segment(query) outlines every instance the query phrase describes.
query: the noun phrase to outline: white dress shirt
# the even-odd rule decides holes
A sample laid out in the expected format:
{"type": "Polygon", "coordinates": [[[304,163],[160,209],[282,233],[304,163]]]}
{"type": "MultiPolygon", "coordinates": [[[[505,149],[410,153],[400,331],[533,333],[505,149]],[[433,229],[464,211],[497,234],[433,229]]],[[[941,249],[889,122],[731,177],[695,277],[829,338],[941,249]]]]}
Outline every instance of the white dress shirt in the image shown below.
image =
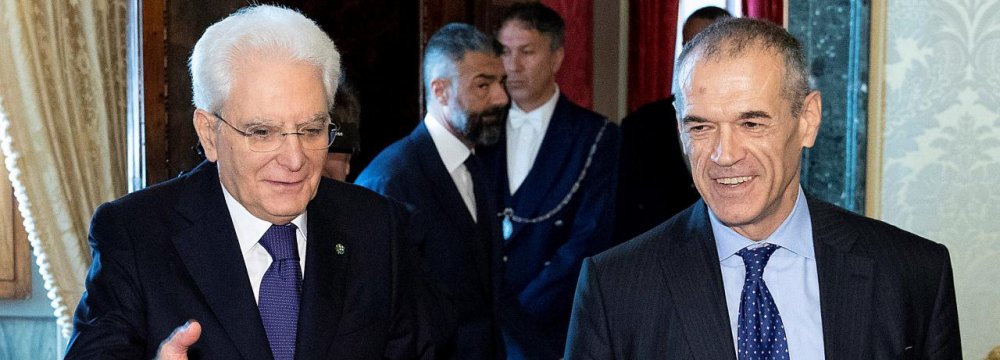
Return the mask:
{"type": "Polygon", "coordinates": [[[439,155],[468,209],[473,220],[476,221],[476,214],[477,210],[472,178],[464,163],[468,157],[472,154],[472,150],[441,124],[438,119],[434,118],[431,114],[426,114],[424,121],[432,140],[439,155]]]}
{"type": "Polygon", "coordinates": [[[799,186],[797,199],[792,211],[774,233],[764,240],[756,242],[744,237],[725,225],[709,210],[709,216],[717,246],[734,343],[738,352],[738,342],[739,304],[745,280],[746,269],[743,259],[737,254],[742,248],[763,246],[768,243],[780,246],[770,257],[764,269],[762,277],[772,296],[784,326],[790,358],[798,360],[825,359],[818,276],[809,210],[804,193],[799,186]]]}
{"type": "Polygon", "coordinates": [[[506,127],[507,165],[508,181],[510,194],[514,194],[523,182],[530,171],[536,158],[548,126],[555,109],[560,92],[557,86],[551,98],[541,106],[529,112],[525,112],[514,102],[511,107],[506,127]]]}
{"type": "MultiPolygon", "coordinates": [[[[230,194],[223,184],[222,186],[225,199],[233,223],[255,299],[259,303],[259,294],[262,278],[272,262],[271,256],[259,241],[272,224],[254,216],[230,194]]],[[[301,272],[305,273],[306,245],[306,235],[307,214],[303,213],[291,221],[296,227],[297,246],[301,272]]]]}

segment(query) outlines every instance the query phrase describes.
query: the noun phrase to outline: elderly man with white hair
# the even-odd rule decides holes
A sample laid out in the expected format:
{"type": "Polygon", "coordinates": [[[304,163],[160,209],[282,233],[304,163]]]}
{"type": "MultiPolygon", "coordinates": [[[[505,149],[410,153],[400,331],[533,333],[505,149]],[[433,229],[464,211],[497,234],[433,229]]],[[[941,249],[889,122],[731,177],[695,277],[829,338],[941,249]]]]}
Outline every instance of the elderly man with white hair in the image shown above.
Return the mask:
{"type": "Polygon", "coordinates": [[[90,236],[94,260],[75,320],[75,330],[65,358],[257,359],[428,358],[434,355],[428,336],[434,301],[421,267],[404,241],[406,217],[400,207],[373,192],[321,177],[323,163],[337,130],[329,118],[340,73],[339,55],[332,41],[313,21],[292,10],[270,6],[246,7],[207,29],[195,47],[190,63],[194,92],[194,125],[208,160],[188,174],[100,206],[94,214],[90,236]]]}

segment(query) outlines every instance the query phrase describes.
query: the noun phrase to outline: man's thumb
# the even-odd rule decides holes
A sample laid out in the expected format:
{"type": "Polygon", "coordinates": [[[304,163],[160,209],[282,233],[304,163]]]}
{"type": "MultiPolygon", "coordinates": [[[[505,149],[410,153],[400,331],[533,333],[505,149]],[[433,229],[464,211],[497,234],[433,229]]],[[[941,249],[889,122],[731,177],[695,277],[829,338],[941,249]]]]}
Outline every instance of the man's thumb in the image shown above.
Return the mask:
{"type": "Polygon", "coordinates": [[[168,339],[161,343],[157,358],[161,360],[187,359],[187,349],[191,346],[200,338],[201,332],[201,326],[196,320],[190,320],[183,325],[175,329],[168,339]]]}

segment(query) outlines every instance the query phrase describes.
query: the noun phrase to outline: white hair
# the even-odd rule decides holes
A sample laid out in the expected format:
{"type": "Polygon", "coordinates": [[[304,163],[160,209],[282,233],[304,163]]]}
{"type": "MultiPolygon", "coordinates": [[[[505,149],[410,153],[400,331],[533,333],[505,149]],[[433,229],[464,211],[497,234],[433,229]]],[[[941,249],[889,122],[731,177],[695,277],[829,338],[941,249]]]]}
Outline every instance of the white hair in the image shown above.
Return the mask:
{"type": "Polygon", "coordinates": [[[195,45],[189,63],[193,92],[193,102],[196,107],[211,112],[218,112],[229,95],[233,77],[234,63],[249,56],[263,57],[284,56],[293,61],[303,61],[314,65],[320,70],[329,110],[333,107],[336,90],[340,75],[340,56],[332,40],[316,23],[295,10],[271,5],[257,5],[243,8],[209,27],[195,45]]]}

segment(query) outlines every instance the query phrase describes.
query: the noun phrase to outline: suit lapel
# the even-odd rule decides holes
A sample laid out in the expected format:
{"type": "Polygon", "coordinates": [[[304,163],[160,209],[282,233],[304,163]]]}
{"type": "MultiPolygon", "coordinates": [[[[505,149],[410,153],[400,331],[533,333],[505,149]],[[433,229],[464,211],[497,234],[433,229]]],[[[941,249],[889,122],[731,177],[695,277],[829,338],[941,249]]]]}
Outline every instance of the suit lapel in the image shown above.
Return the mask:
{"type": "Polygon", "coordinates": [[[337,196],[324,196],[330,193],[329,185],[321,181],[320,192],[308,207],[306,267],[304,272],[302,301],[300,309],[296,357],[304,360],[324,357],[336,333],[343,308],[350,251],[347,239],[363,238],[362,231],[342,216],[341,210],[346,209],[346,204],[340,204],[337,196]],[[338,252],[338,244],[343,246],[344,251],[338,252]]]}
{"type": "Polygon", "coordinates": [[[859,235],[849,226],[842,221],[843,217],[838,215],[832,206],[815,200],[810,197],[808,201],[812,223],[820,291],[821,312],[826,359],[855,359],[871,357],[864,351],[870,347],[865,342],[870,336],[872,314],[874,263],[873,259],[856,254],[852,249],[859,235]]]}
{"type": "Polygon", "coordinates": [[[429,190],[437,201],[440,208],[448,213],[448,218],[461,222],[465,227],[471,227],[475,224],[456,185],[447,170],[425,125],[422,121],[409,137],[416,144],[417,154],[421,168],[429,181],[432,183],[429,190]],[[430,191],[430,189],[441,189],[445,191],[430,191]]]}
{"type": "Polygon", "coordinates": [[[720,264],[704,201],[700,200],[684,216],[688,216],[687,228],[668,235],[672,241],[665,241],[660,249],[660,264],[671,298],[676,306],[676,312],[695,358],[714,359],[735,359],[735,351],[722,281],[720,264]]]}
{"type": "Polygon", "coordinates": [[[214,315],[244,359],[270,359],[270,351],[257,306],[250,284],[234,227],[225,202],[215,164],[202,163],[189,177],[195,190],[181,194],[182,198],[178,203],[177,211],[191,226],[175,235],[172,240],[184,264],[214,315]]]}
{"type": "MultiPolygon", "coordinates": [[[[574,176],[578,174],[564,174],[572,156],[576,155],[573,151],[573,144],[578,135],[579,128],[573,124],[570,104],[564,96],[560,95],[537,155],[528,174],[514,195],[509,193],[509,182],[506,178],[506,141],[504,141],[504,160],[503,164],[504,182],[503,192],[509,194],[507,205],[513,208],[515,214],[521,217],[535,217],[555,206],[565,195],[568,188],[562,191],[556,191],[558,181],[566,176],[574,176]]],[[[511,239],[515,237],[525,225],[514,223],[511,239]]]]}

